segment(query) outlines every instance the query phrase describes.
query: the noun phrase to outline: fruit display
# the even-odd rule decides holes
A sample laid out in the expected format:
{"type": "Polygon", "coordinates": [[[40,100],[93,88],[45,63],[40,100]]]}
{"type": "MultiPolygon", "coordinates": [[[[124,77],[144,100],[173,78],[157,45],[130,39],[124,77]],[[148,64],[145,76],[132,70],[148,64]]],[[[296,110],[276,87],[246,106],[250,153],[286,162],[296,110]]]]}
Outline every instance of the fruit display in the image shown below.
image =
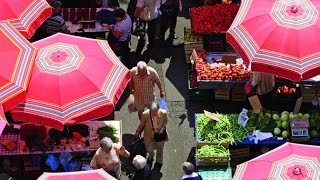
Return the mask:
{"type": "Polygon", "coordinates": [[[239,5],[235,4],[216,4],[218,5],[211,6],[207,6],[195,7],[190,9],[191,22],[192,32],[201,34],[206,33],[218,33],[223,31],[227,31],[231,25],[239,9],[239,5]]]}
{"type": "Polygon", "coordinates": [[[185,28],[184,31],[184,41],[187,42],[202,42],[203,40],[203,36],[201,35],[195,34],[191,32],[191,29],[189,29],[185,28]]]}
{"type": "Polygon", "coordinates": [[[197,76],[196,72],[194,71],[190,71],[189,74],[189,78],[190,86],[189,84],[190,87],[188,88],[193,89],[198,87],[197,76]]]}
{"type": "Polygon", "coordinates": [[[248,69],[242,64],[234,64],[214,63],[209,63],[208,59],[207,61],[206,59],[206,55],[200,52],[197,59],[196,60],[196,64],[195,68],[197,72],[198,78],[198,80],[219,80],[240,81],[245,81],[249,79],[250,77],[251,71],[248,69]]]}
{"type": "Polygon", "coordinates": [[[277,94],[288,95],[295,94],[297,90],[295,89],[297,88],[285,86],[279,86],[276,91],[277,94]]]}

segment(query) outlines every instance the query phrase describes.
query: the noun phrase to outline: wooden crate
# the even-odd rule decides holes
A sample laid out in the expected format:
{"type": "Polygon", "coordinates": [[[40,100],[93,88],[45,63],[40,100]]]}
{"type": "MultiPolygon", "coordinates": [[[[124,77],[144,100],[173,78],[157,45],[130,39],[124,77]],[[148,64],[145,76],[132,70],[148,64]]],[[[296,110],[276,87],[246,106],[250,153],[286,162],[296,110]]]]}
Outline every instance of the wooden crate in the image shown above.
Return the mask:
{"type": "Polygon", "coordinates": [[[244,87],[234,87],[236,88],[232,88],[231,91],[231,97],[232,101],[246,101],[247,96],[246,96],[245,92],[244,87]]]}
{"type": "Polygon", "coordinates": [[[302,97],[303,95],[303,102],[310,103],[311,103],[312,100],[317,99],[317,95],[318,97],[317,93],[316,88],[314,85],[310,85],[304,84],[300,86],[301,94],[302,97]]]}
{"type": "Polygon", "coordinates": [[[218,100],[230,100],[230,89],[217,89],[213,90],[215,91],[215,99],[218,100]]]}
{"type": "MultiPolygon", "coordinates": [[[[230,156],[226,156],[228,157],[205,157],[197,158],[196,156],[196,165],[199,166],[229,166],[230,164],[230,156]],[[216,162],[217,161],[219,162],[216,162]]],[[[197,143],[196,145],[196,149],[198,149],[205,145],[217,145],[217,143],[213,143],[207,142],[205,143],[197,143]]],[[[222,143],[223,146],[227,149],[229,148],[229,144],[227,143],[222,143]]]]}
{"type": "Polygon", "coordinates": [[[203,35],[197,34],[192,33],[191,29],[189,28],[184,27],[184,41],[187,42],[203,42],[203,35]]]}
{"type": "Polygon", "coordinates": [[[248,147],[242,147],[244,148],[239,148],[230,150],[230,153],[231,159],[248,158],[250,155],[250,148],[248,147]]]}
{"type": "Polygon", "coordinates": [[[191,61],[190,57],[193,51],[194,50],[198,50],[203,49],[203,42],[184,42],[184,47],[185,55],[186,63],[190,63],[191,61]]]}

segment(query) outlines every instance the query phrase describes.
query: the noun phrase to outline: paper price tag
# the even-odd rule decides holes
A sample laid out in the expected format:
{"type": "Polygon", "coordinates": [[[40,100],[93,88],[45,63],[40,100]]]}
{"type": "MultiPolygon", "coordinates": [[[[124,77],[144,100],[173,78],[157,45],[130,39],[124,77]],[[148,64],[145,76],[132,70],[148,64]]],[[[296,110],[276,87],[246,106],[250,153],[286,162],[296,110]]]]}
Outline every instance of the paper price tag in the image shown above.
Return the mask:
{"type": "Polygon", "coordinates": [[[194,50],[193,49],[191,56],[190,55],[191,64],[195,64],[194,63],[196,60],[198,56],[197,55],[196,51],[194,50]]]}
{"type": "Polygon", "coordinates": [[[216,121],[220,121],[220,120],[217,114],[209,112],[210,111],[205,111],[204,109],[204,114],[208,117],[216,121]]]}
{"type": "Polygon", "coordinates": [[[295,114],[299,113],[301,106],[303,98],[304,97],[301,97],[297,99],[296,102],[293,112],[295,114]]]}
{"type": "Polygon", "coordinates": [[[263,108],[259,99],[257,95],[253,96],[252,96],[248,98],[249,101],[252,107],[254,112],[257,114],[261,112],[263,108]]]}

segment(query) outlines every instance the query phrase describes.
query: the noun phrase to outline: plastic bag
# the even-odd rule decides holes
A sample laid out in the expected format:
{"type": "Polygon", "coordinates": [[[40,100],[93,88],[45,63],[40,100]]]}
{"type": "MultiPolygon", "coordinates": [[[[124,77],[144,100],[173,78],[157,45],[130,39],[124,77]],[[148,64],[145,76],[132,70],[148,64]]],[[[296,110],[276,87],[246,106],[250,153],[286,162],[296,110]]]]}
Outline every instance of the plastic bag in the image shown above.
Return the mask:
{"type": "Polygon", "coordinates": [[[164,98],[161,98],[159,102],[159,104],[160,108],[166,110],[168,113],[169,111],[169,110],[165,101],[164,98]]]}
{"type": "Polygon", "coordinates": [[[60,162],[58,158],[53,154],[49,154],[46,161],[46,165],[47,165],[52,169],[50,170],[56,171],[58,168],[60,164],[60,162]]]}
{"type": "Polygon", "coordinates": [[[248,114],[247,116],[248,110],[244,108],[243,108],[241,113],[239,115],[238,120],[238,124],[239,124],[243,127],[245,127],[249,119],[248,114]]]}
{"type": "Polygon", "coordinates": [[[60,163],[64,166],[67,166],[69,161],[71,161],[72,157],[72,155],[67,151],[61,151],[59,159],[60,159],[60,163]]]}

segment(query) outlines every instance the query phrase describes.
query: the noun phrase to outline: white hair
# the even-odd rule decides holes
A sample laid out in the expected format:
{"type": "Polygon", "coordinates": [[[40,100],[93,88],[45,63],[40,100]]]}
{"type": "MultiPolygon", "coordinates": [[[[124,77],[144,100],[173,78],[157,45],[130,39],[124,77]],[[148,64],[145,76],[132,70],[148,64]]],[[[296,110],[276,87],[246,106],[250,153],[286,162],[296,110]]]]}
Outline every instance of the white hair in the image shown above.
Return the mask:
{"type": "Polygon", "coordinates": [[[112,147],[113,143],[111,139],[107,137],[105,137],[101,139],[100,144],[101,149],[105,150],[106,149],[112,147]]]}
{"type": "Polygon", "coordinates": [[[132,163],[139,171],[139,169],[143,169],[144,168],[146,164],[146,160],[143,156],[139,155],[136,155],[133,159],[132,163]]]}
{"type": "Polygon", "coordinates": [[[156,102],[152,102],[150,106],[150,112],[158,112],[159,108],[160,110],[159,103],[156,102]]]}
{"type": "Polygon", "coordinates": [[[147,64],[143,61],[139,61],[137,64],[137,68],[141,70],[147,69],[147,64]]]}

